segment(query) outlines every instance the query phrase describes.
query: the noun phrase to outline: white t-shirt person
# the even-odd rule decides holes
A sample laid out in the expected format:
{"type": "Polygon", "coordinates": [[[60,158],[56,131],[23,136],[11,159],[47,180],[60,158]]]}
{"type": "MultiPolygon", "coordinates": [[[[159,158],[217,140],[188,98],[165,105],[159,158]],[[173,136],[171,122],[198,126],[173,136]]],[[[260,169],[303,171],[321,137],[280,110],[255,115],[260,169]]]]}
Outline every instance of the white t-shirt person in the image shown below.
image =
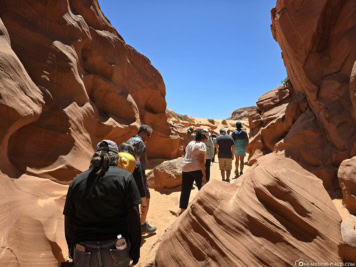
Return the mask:
{"type": "Polygon", "coordinates": [[[188,144],[186,148],[186,152],[183,163],[182,171],[185,172],[190,172],[194,171],[201,170],[201,165],[202,159],[200,158],[203,158],[203,162],[205,163],[206,157],[206,151],[207,151],[205,143],[201,141],[197,141],[193,140],[188,144]]]}

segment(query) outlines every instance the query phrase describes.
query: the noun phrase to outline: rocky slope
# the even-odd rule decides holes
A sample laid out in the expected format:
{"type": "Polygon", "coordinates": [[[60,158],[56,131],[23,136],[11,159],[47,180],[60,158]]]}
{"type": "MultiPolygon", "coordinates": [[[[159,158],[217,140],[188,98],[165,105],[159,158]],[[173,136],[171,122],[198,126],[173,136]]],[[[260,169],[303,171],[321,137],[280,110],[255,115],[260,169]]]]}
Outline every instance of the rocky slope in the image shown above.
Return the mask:
{"type": "Polygon", "coordinates": [[[238,179],[233,185],[214,180],[203,187],[188,211],[181,215],[168,231],[159,247],[156,258],[156,266],[293,266],[296,261],[302,259],[308,262],[340,262],[341,258],[338,252],[342,243],[340,228],[341,219],[319,179],[299,166],[296,162],[280,155],[270,154],[262,158],[245,174],[238,179]]]}

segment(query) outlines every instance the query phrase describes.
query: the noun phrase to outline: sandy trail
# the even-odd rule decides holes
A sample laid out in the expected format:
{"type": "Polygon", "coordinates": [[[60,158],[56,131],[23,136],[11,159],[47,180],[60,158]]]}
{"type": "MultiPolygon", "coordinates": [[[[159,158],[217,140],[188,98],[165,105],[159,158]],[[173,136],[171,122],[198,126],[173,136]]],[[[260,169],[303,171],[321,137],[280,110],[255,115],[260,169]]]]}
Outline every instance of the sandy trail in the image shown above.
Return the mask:
{"type": "MultiPolygon", "coordinates": [[[[179,204],[180,192],[175,192],[168,194],[163,194],[153,189],[150,189],[151,195],[151,200],[150,209],[148,215],[148,223],[157,227],[156,234],[152,235],[144,235],[142,244],[141,249],[141,255],[140,260],[137,266],[143,267],[144,266],[154,266],[154,260],[157,249],[165,233],[168,228],[177,218],[175,214],[179,209],[179,204]]],[[[217,156],[214,163],[212,163],[211,170],[211,179],[215,179],[221,181],[221,176],[218,161],[217,163],[217,156]]],[[[192,191],[190,197],[190,201],[191,203],[198,193],[196,186],[192,191]]],[[[232,179],[235,168],[235,161],[234,159],[232,174],[230,178],[230,183],[233,183],[237,180],[232,179]]],[[[244,173],[248,170],[249,166],[245,163],[244,173]]],[[[245,162],[246,162],[248,156],[245,156],[245,162]]]]}

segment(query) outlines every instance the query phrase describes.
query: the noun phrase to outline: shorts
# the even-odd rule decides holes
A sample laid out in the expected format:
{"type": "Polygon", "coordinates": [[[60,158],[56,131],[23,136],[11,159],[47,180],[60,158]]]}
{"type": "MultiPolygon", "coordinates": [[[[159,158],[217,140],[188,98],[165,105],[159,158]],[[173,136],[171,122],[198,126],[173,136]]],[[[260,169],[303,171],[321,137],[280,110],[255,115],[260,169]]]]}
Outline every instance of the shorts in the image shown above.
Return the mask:
{"type": "Polygon", "coordinates": [[[226,170],[224,171],[232,170],[232,159],[230,158],[219,158],[219,166],[220,170],[226,170]]]}
{"type": "Polygon", "coordinates": [[[238,156],[245,156],[246,154],[246,148],[242,147],[244,148],[237,147],[239,148],[235,148],[235,155],[238,156]]]}

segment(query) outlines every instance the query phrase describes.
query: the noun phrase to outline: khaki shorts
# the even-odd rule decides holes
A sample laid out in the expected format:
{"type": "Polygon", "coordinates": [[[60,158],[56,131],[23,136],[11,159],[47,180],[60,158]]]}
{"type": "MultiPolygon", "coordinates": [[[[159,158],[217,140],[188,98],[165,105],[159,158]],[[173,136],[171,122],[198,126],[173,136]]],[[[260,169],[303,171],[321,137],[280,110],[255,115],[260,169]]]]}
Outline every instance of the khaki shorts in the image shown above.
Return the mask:
{"type": "Polygon", "coordinates": [[[220,170],[226,170],[224,171],[232,170],[232,159],[230,158],[219,158],[219,166],[220,170]]]}

